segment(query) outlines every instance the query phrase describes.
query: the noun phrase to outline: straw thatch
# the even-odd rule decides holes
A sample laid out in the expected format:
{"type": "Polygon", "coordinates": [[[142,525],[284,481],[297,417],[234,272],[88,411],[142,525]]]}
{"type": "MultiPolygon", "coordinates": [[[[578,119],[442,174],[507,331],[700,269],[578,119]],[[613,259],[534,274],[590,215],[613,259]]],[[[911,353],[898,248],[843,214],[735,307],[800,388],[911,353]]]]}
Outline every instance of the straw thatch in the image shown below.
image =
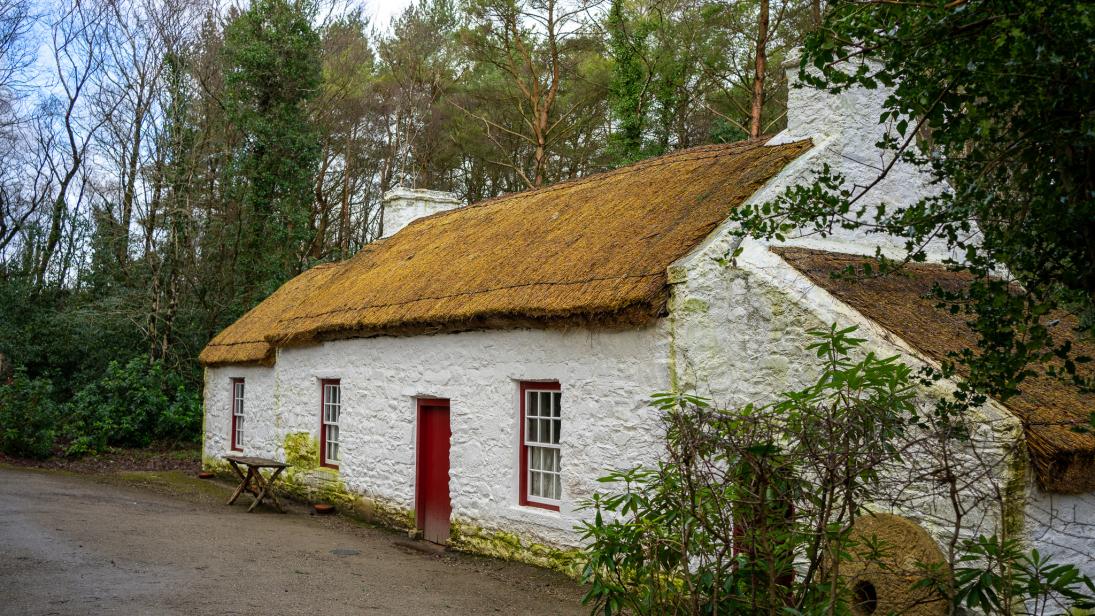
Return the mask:
{"type": "Polygon", "coordinates": [[[270,365],[274,360],[274,349],[264,340],[269,328],[287,307],[296,305],[314,289],[323,286],[337,268],[338,264],[322,264],[309,269],[285,283],[275,292],[213,338],[199,355],[199,362],[208,366],[231,364],[247,364],[270,365]]]}
{"type": "Polygon", "coordinates": [[[666,268],[697,245],[740,204],[810,145],[809,141],[770,147],[756,141],[694,148],[597,175],[528,192],[509,195],[417,220],[371,251],[353,257],[303,301],[277,308],[281,316],[268,333],[267,341],[279,346],[338,337],[456,331],[481,328],[589,324],[606,327],[643,325],[664,314],[668,294],[666,268]]]}
{"type": "MultiPolygon", "coordinates": [[[[976,349],[978,337],[966,324],[968,317],[935,307],[938,302],[929,296],[935,283],[948,290],[958,290],[971,281],[969,274],[950,271],[939,265],[911,264],[893,275],[855,280],[845,278],[835,279],[831,275],[850,265],[860,266],[869,258],[793,248],[774,249],[785,260],[831,294],[896,335],[931,359],[939,361],[966,348],[976,349]]],[[[1083,393],[1070,383],[1043,375],[1023,380],[1021,394],[1007,399],[1004,405],[1023,422],[1027,447],[1042,487],[1052,492],[1081,493],[1095,490],[1095,434],[1075,431],[1088,425],[1089,417],[1095,410],[1095,394],[1083,393]]],[[[1076,319],[1067,315],[1052,315],[1060,320],[1053,330],[1055,337],[1071,341],[1077,355],[1095,356],[1095,344],[1078,338],[1075,329],[1076,319]]],[[[1081,365],[1079,369],[1092,373],[1091,364],[1081,365]]]]}

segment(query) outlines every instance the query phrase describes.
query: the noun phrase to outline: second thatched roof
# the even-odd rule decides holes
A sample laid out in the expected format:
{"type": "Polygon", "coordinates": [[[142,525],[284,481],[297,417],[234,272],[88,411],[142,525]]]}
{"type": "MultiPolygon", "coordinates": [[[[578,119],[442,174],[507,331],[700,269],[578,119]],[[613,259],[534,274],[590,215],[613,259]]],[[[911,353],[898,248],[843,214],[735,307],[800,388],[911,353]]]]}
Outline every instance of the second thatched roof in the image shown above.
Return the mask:
{"type": "MultiPolygon", "coordinates": [[[[951,271],[941,265],[911,264],[891,275],[861,279],[832,276],[850,266],[857,268],[873,261],[869,258],[795,248],[783,248],[773,250],[790,264],[837,298],[885,328],[931,359],[942,362],[954,353],[978,347],[978,336],[967,324],[968,316],[937,307],[938,303],[931,295],[935,284],[951,292],[962,290],[972,280],[969,274],[951,271]]],[[[1022,393],[1005,400],[1004,405],[1023,423],[1027,447],[1041,485],[1049,491],[1065,493],[1082,493],[1095,490],[1095,436],[1089,429],[1089,418],[1095,411],[1095,394],[1084,393],[1072,383],[1042,375],[1025,379],[1020,387],[1022,393]]],[[[1062,314],[1054,329],[1059,341],[1070,340],[1077,355],[1095,356],[1095,346],[1076,335],[1077,319],[1062,314]]],[[[1080,364],[1080,370],[1088,377],[1093,376],[1091,364],[1080,364]]]]}

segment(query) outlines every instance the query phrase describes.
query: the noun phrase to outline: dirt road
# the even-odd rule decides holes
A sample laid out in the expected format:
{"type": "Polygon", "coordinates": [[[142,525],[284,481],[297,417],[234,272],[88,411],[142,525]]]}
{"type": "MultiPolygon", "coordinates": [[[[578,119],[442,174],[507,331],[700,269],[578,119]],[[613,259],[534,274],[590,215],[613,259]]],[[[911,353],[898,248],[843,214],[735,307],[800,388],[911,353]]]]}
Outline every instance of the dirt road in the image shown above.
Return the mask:
{"type": "Polygon", "coordinates": [[[244,498],[232,508],[222,505],[229,492],[226,485],[199,481],[174,472],[91,478],[0,467],[0,614],[59,614],[375,614],[583,614],[580,586],[557,574],[527,566],[458,554],[426,554],[400,544],[399,535],[336,518],[311,516],[300,506],[283,515],[267,512],[245,513],[244,498]]]}

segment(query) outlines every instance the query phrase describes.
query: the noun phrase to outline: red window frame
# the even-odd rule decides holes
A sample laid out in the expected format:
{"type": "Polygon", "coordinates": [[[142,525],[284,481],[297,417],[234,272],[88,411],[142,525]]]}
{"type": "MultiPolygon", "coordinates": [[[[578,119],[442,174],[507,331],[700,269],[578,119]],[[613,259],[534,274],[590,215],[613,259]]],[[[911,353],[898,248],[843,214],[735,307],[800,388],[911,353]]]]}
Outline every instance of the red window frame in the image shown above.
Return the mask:
{"type": "MultiPolygon", "coordinates": [[[[237,415],[236,410],[237,398],[236,393],[237,385],[243,386],[245,395],[246,387],[244,378],[237,377],[230,379],[230,451],[243,451],[242,443],[237,445],[239,428],[237,423],[239,415],[237,415]]],[[[242,406],[244,398],[242,397],[238,399],[242,406]]],[[[246,412],[244,407],[243,412],[246,412]]]]}
{"type": "MultiPolygon", "coordinates": [[[[342,404],[340,379],[320,379],[320,415],[319,462],[321,466],[334,469],[340,468],[338,462],[328,462],[327,455],[327,423],[325,419],[325,412],[327,404],[327,386],[337,386],[339,393],[338,403],[339,411],[339,420],[337,424],[339,427],[339,438],[341,435],[341,408],[342,404]]],[[[339,453],[339,462],[341,459],[341,447],[339,453]]]]}
{"type": "Polygon", "coordinates": [[[525,442],[527,392],[531,390],[548,391],[561,391],[561,386],[559,382],[548,382],[522,381],[519,388],[520,401],[519,406],[519,456],[520,460],[519,503],[523,506],[535,507],[555,511],[560,511],[559,505],[534,501],[529,499],[528,489],[529,473],[529,446],[525,442]]]}

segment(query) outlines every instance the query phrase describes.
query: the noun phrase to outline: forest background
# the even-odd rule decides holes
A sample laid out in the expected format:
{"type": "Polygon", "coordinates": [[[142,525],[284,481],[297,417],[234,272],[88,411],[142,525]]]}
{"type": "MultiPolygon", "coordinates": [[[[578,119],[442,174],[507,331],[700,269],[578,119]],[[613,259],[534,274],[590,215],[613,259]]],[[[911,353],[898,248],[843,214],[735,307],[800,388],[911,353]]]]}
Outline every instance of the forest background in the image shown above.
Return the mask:
{"type": "Polygon", "coordinates": [[[333,0],[261,0],[238,4],[201,0],[86,0],[50,3],[0,0],[0,376],[6,383],[0,403],[0,449],[18,455],[79,454],[115,445],[141,446],[156,440],[193,440],[200,434],[202,374],[196,356],[210,338],[290,278],[317,263],[345,259],[383,233],[382,194],[396,186],[452,191],[467,203],[586,175],[681,148],[759,136],[782,129],[787,94],[782,61],[821,20],[818,0],[418,0],[387,24],[369,24],[367,7],[333,0]]]}

